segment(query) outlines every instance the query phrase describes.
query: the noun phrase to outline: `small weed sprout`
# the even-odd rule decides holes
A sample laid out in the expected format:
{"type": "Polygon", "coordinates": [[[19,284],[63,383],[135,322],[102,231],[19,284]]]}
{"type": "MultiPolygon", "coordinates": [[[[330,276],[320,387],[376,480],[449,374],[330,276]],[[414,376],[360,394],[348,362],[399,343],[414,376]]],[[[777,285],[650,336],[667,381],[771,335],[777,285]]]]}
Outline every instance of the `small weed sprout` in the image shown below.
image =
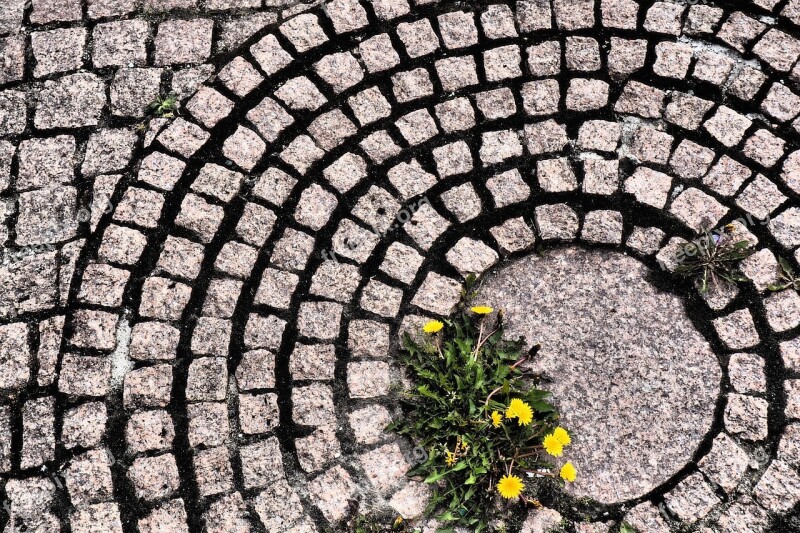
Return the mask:
{"type": "Polygon", "coordinates": [[[166,96],[160,96],[148,106],[155,116],[165,118],[173,118],[178,108],[178,97],[173,94],[166,96]]]}
{"type": "MultiPolygon", "coordinates": [[[[402,393],[404,414],[387,428],[409,438],[428,452],[428,459],[410,470],[408,476],[419,476],[432,486],[432,497],[425,514],[435,514],[447,527],[464,526],[475,532],[484,531],[514,503],[540,504],[534,497],[538,483],[573,481],[576,477],[576,468],[569,462],[555,461],[571,441],[569,433],[558,425],[559,413],[548,400],[548,392],[531,387],[521,366],[538,351],[538,345],[526,355],[522,354],[523,340],[509,341],[503,339],[503,314],[487,306],[466,307],[463,302],[454,318],[441,321],[432,320],[425,324],[421,338],[414,338],[406,333],[400,359],[411,375],[414,387],[402,393]]],[[[468,287],[465,297],[473,294],[468,287]]]]}
{"type": "Polygon", "coordinates": [[[720,279],[733,283],[749,280],[738,268],[738,263],[753,254],[754,250],[747,240],[735,240],[733,234],[735,228],[731,225],[727,225],[722,232],[706,230],[694,240],[682,246],[682,257],[675,271],[678,274],[689,277],[697,278],[700,292],[704,294],[708,292],[710,285],[718,285],[720,279]]]}
{"type": "Polygon", "coordinates": [[[348,531],[352,533],[410,533],[407,523],[403,520],[401,516],[390,517],[382,514],[370,513],[365,513],[359,510],[360,505],[358,501],[352,500],[349,503],[349,511],[348,516],[341,521],[339,529],[348,531]]]}
{"type": "Polygon", "coordinates": [[[794,271],[788,261],[782,257],[778,258],[781,271],[779,275],[780,279],[777,283],[771,284],[767,287],[771,291],[779,291],[792,288],[800,293],[800,278],[795,275],[794,271]]]}
{"type": "Polygon", "coordinates": [[[619,529],[619,533],[637,533],[636,529],[626,522],[622,522],[619,529]]]}
{"type": "Polygon", "coordinates": [[[359,515],[352,520],[349,526],[351,531],[355,533],[376,533],[399,532],[407,531],[403,524],[402,520],[399,521],[395,520],[390,526],[377,519],[367,515],[359,515]]]}

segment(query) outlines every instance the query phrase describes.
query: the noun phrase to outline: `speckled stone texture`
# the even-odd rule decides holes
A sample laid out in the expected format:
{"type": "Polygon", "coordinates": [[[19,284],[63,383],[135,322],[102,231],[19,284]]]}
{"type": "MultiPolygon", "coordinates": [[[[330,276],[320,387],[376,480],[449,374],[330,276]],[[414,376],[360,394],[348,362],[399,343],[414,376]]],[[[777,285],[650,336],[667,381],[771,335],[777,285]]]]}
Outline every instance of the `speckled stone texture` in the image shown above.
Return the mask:
{"type": "Polygon", "coordinates": [[[569,247],[552,249],[542,256],[531,255],[510,264],[488,276],[480,292],[480,299],[506,311],[508,338],[525,337],[528,346],[538,342],[543,348],[529,367],[549,379],[544,387],[553,392],[565,426],[574,431],[574,444],[569,451],[569,459],[581,465],[583,475],[568,489],[571,493],[609,504],[642,496],[666,480],[687,461],[710,428],[722,372],[707,341],[686,317],[681,299],[657,290],[646,280],[647,268],[638,261],[615,252],[590,251],[569,247]]]}
{"type": "Polygon", "coordinates": [[[121,533],[344,531],[340,521],[353,507],[400,515],[426,532],[438,526],[418,518],[429,498],[430,488],[401,474],[416,459],[411,444],[383,429],[399,413],[395,395],[405,380],[395,358],[399,332],[454,312],[466,277],[524,257],[543,266],[567,243],[593,251],[575,252],[571,277],[543,277],[533,309],[552,309],[551,345],[574,349],[549,361],[571,428],[596,441],[576,439],[578,482],[570,490],[612,501],[653,489],[639,499],[602,508],[553,490],[524,520],[522,531],[540,531],[556,524],[582,533],[615,532],[623,519],[641,531],[758,532],[800,530],[797,419],[800,414],[800,295],[770,291],[782,259],[800,273],[800,3],[796,0],[721,1],[552,0],[415,0],[5,0],[0,3],[0,490],[0,530],[121,533]],[[748,281],[713,286],[707,295],[674,273],[679,245],[709,224],[729,227],[757,252],[740,266],[748,281]],[[655,284],[674,293],[657,295],[642,275],[645,264],[655,284]],[[694,325],[715,349],[714,357],[683,314],[686,305],[694,325]],[[175,109],[156,109],[171,94],[175,109]]]}

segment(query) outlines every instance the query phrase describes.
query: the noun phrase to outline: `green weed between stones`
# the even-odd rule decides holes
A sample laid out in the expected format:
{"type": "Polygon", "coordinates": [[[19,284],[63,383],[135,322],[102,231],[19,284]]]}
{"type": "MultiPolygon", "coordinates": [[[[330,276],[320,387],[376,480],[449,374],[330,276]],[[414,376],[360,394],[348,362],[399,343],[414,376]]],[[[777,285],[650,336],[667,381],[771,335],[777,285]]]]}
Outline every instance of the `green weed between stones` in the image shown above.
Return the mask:
{"type": "Polygon", "coordinates": [[[424,335],[415,338],[405,333],[401,358],[415,385],[401,394],[405,414],[387,427],[427,450],[427,459],[410,470],[408,476],[419,477],[432,486],[432,497],[425,514],[434,515],[445,525],[440,531],[451,531],[454,526],[465,526],[478,533],[508,518],[516,505],[525,504],[540,505],[532,496],[542,483],[558,483],[575,480],[575,467],[570,463],[557,460],[571,440],[567,431],[558,426],[559,414],[548,400],[549,392],[530,387],[532,376],[525,373],[521,365],[536,354],[538,346],[527,354],[522,354],[523,340],[509,341],[503,339],[503,315],[489,307],[479,306],[467,309],[463,302],[454,317],[443,321],[429,321],[423,328],[424,335]]]}
{"type": "Polygon", "coordinates": [[[677,274],[698,279],[699,292],[707,293],[711,284],[718,284],[720,279],[733,283],[744,282],[749,279],[738,269],[738,263],[755,252],[747,240],[733,240],[733,227],[726,226],[722,231],[705,231],[694,240],[684,245],[675,257],[679,264],[675,270],[677,274]]]}
{"type": "Polygon", "coordinates": [[[165,97],[160,96],[148,106],[149,108],[154,115],[158,117],[169,118],[173,118],[178,108],[178,96],[171,94],[165,97]]]}
{"type": "Polygon", "coordinates": [[[392,520],[387,520],[379,516],[375,516],[370,514],[362,514],[358,513],[344,523],[345,530],[352,533],[408,533],[409,531],[405,523],[400,517],[392,520]]]}
{"type": "Polygon", "coordinates": [[[779,280],[777,283],[771,284],[767,287],[771,291],[781,291],[790,288],[800,292],[800,277],[796,276],[791,266],[785,258],[779,257],[778,259],[781,270],[779,276],[779,280]]]}

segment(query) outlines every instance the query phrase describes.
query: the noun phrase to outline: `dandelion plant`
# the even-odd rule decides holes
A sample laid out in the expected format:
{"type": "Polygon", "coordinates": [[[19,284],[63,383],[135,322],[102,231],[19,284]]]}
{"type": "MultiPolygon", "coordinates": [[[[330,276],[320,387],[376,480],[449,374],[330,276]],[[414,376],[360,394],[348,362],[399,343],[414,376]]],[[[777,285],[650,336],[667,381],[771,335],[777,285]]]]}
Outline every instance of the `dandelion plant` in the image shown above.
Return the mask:
{"type": "Polygon", "coordinates": [[[415,387],[403,392],[404,415],[388,427],[426,449],[427,459],[409,472],[409,476],[418,476],[433,487],[433,495],[426,513],[433,514],[448,527],[463,526],[477,532],[486,530],[493,519],[515,504],[538,504],[534,497],[536,484],[573,482],[578,472],[573,464],[559,459],[572,440],[568,431],[559,426],[559,413],[549,400],[549,392],[534,388],[523,370],[524,363],[536,354],[538,347],[523,355],[523,340],[509,341],[503,339],[503,315],[487,306],[462,307],[453,319],[427,321],[419,338],[405,334],[401,359],[409,371],[415,387]]]}
{"type": "Polygon", "coordinates": [[[704,294],[708,292],[710,286],[718,284],[720,279],[733,283],[743,282],[748,279],[738,268],[738,263],[755,252],[748,240],[735,240],[733,234],[734,229],[732,225],[727,225],[722,232],[716,231],[705,231],[694,240],[684,245],[676,258],[679,263],[675,270],[677,274],[698,278],[699,291],[704,294]]]}

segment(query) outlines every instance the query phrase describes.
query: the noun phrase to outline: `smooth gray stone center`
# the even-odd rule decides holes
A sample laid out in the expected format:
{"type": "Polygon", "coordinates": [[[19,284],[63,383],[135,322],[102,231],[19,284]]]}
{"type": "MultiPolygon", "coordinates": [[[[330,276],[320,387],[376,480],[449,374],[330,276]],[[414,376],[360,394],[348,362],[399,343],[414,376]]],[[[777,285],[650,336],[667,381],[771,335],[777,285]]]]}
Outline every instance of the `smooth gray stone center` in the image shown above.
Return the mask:
{"type": "Polygon", "coordinates": [[[637,260],[620,253],[567,247],[548,251],[544,256],[530,255],[487,275],[477,300],[505,310],[508,338],[525,337],[529,344],[538,342],[543,346],[532,367],[554,380],[544,387],[552,391],[563,418],[563,425],[573,432],[573,443],[556,462],[572,461],[578,469],[578,480],[567,488],[570,493],[610,504],[642,496],[661,484],[690,461],[693,453],[711,426],[715,404],[720,388],[721,372],[717,358],[685,313],[682,299],[659,291],[645,279],[647,268],[637,260]]]}

